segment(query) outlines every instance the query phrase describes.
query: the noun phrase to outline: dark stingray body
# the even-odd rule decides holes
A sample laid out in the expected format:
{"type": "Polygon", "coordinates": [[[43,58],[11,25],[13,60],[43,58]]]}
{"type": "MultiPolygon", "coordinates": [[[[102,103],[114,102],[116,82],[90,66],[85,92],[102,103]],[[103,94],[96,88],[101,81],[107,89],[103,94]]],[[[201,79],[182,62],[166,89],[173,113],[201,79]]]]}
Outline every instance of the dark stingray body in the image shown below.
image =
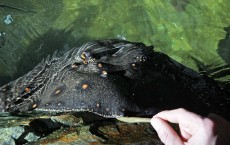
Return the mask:
{"type": "Polygon", "coordinates": [[[194,71],[176,62],[163,53],[155,52],[152,46],[147,46],[141,43],[134,43],[122,40],[104,40],[87,43],[79,48],[74,48],[58,59],[55,54],[43,61],[27,74],[16,80],[4,86],[0,90],[0,110],[10,112],[21,112],[34,109],[41,110],[66,112],[67,111],[88,111],[100,115],[100,116],[113,118],[126,115],[131,112],[138,113],[147,114],[152,111],[146,108],[170,109],[179,107],[183,107],[193,111],[205,114],[209,111],[210,107],[214,109],[218,107],[224,102],[225,106],[221,111],[227,111],[229,103],[227,99],[227,93],[222,90],[220,85],[210,78],[202,76],[194,71]]]}

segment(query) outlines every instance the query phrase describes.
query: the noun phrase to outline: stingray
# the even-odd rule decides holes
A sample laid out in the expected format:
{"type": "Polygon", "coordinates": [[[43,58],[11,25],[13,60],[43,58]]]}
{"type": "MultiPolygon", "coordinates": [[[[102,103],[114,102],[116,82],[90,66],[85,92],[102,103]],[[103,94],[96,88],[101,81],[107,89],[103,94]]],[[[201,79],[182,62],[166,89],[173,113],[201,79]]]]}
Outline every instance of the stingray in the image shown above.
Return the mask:
{"type": "Polygon", "coordinates": [[[15,113],[36,110],[62,112],[76,112],[83,111],[91,112],[97,115],[108,118],[115,118],[125,116],[134,116],[138,114],[147,115],[156,113],[153,108],[167,109],[181,107],[192,109],[197,112],[201,112],[205,109],[220,107],[221,103],[230,104],[226,100],[227,93],[223,90],[219,84],[209,77],[201,75],[189,68],[175,61],[165,54],[160,52],[155,51],[153,46],[147,46],[142,43],[138,43],[121,40],[100,40],[87,43],[78,48],[73,48],[61,57],[57,57],[56,53],[41,62],[32,70],[23,76],[5,85],[0,88],[0,112],[13,112],[15,113]]]}

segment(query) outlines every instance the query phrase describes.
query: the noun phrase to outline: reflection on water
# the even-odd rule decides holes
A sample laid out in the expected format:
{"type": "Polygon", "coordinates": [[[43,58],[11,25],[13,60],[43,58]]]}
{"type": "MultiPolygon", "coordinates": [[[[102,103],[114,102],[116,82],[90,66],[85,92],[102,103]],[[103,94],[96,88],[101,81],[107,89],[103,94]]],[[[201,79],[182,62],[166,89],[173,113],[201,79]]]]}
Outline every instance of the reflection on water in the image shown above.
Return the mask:
{"type": "Polygon", "coordinates": [[[49,54],[53,53],[56,50],[63,50],[59,52],[62,54],[69,49],[91,40],[98,39],[118,38],[133,41],[139,41],[149,45],[154,45],[156,49],[169,55],[178,61],[198,71],[205,71],[211,74],[218,80],[226,81],[230,78],[229,67],[230,50],[229,45],[229,33],[230,19],[228,13],[230,2],[229,0],[215,1],[205,0],[201,1],[195,0],[161,0],[141,1],[137,0],[129,1],[116,0],[118,1],[106,0],[91,1],[73,0],[45,0],[41,1],[37,0],[32,1],[28,0],[24,0],[19,2],[14,0],[0,0],[0,7],[0,85],[20,76],[30,70],[39,62],[49,54]],[[7,16],[11,16],[10,21],[10,23],[5,23],[7,16]]]}

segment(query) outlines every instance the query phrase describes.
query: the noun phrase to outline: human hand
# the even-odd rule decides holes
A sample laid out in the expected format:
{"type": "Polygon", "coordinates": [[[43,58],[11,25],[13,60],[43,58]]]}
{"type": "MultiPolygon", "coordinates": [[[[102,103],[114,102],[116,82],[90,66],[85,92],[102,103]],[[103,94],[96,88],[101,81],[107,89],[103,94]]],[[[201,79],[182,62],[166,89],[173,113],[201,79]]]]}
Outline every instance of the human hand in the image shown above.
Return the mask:
{"type": "Polygon", "coordinates": [[[209,118],[205,118],[181,108],[182,109],[178,109],[167,111],[163,111],[154,116],[151,120],[151,123],[157,132],[159,137],[164,144],[169,145],[229,145],[230,143],[230,123],[224,119],[216,115],[212,114],[211,114],[209,118]],[[180,132],[180,137],[174,130],[167,122],[175,123],[179,124],[180,132]]]}

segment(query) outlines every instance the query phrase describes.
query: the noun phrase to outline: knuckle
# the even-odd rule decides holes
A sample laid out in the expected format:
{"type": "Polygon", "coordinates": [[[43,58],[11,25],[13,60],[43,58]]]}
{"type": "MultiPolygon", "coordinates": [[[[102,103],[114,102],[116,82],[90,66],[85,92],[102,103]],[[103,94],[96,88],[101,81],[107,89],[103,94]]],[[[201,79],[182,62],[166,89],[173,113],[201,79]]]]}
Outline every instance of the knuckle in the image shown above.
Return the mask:
{"type": "Polygon", "coordinates": [[[213,129],[215,125],[215,124],[212,120],[208,118],[204,118],[203,122],[204,120],[204,126],[208,129],[213,129]]]}
{"type": "Polygon", "coordinates": [[[187,110],[183,108],[178,108],[178,111],[183,113],[186,112],[187,112],[187,110]]]}
{"type": "Polygon", "coordinates": [[[213,135],[215,132],[215,124],[212,120],[208,118],[204,118],[203,120],[202,129],[204,133],[208,136],[213,136],[213,135]]]}

